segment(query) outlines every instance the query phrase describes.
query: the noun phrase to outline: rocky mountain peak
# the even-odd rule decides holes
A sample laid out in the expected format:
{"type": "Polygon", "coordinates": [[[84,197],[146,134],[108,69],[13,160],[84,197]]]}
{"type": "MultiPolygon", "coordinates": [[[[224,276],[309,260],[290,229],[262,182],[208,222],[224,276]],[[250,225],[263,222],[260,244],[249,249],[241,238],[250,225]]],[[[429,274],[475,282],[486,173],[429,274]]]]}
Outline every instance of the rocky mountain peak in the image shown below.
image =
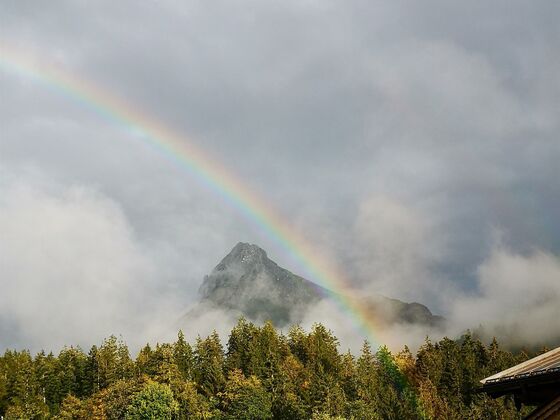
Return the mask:
{"type": "MultiPolygon", "coordinates": [[[[301,322],[305,313],[321,300],[329,298],[330,293],[318,285],[279,266],[267,256],[266,252],[257,245],[239,242],[233,248],[204,280],[199,291],[201,299],[198,311],[210,308],[224,309],[256,321],[272,320],[278,327],[301,322]]],[[[403,323],[429,325],[441,325],[442,319],[432,314],[426,306],[416,303],[408,303],[380,296],[370,296],[364,300],[364,304],[371,316],[384,322],[388,325],[394,323],[403,323]]]]}
{"type": "Polygon", "coordinates": [[[235,265],[242,264],[246,265],[263,264],[268,260],[267,254],[263,249],[256,245],[247,243],[238,242],[226,257],[216,266],[215,270],[221,271],[235,265]]]}
{"type": "Polygon", "coordinates": [[[322,298],[322,289],[313,283],[284,269],[268,258],[267,253],[257,245],[239,242],[222,260],[209,275],[205,277],[199,291],[203,301],[222,307],[239,311],[251,319],[274,320],[279,325],[284,325],[294,320],[295,315],[300,316],[302,308],[322,298]]]}

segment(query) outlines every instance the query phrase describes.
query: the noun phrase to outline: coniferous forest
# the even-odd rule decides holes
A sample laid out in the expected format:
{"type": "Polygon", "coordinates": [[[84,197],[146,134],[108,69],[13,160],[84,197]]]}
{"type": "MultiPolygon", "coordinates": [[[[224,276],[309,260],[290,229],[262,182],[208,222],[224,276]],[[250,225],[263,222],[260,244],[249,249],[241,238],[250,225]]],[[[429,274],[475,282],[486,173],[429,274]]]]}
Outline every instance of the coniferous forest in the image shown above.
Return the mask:
{"type": "Polygon", "coordinates": [[[515,354],[505,350],[494,340],[487,345],[468,333],[457,340],[445,338],[437,342],[426,341],[414,356],[407,347],[393,354],[384,346],[375,351],[366,341],[358,355],[340,351],[337,338],[321,324],[316,324],[309,332],[295,326],[286,334],[279,333],[270,322],[260,327],[241,319],[231,331],[225,347],[217,333],[189,344],[181,331],[174,343],[145,345],[133,359],[125,342],[112,336],[87,351],[77,347],[66,347],[57,354],[41,352],[33,356],[29,351],[7,351],[0,358],[0,415],[7,419],[362,419],[497,419],[518,418],[519,414],[508,396],[495,400],[477,392],[478,380],[527,359],[529,355],[522,351],[515,354]]]}

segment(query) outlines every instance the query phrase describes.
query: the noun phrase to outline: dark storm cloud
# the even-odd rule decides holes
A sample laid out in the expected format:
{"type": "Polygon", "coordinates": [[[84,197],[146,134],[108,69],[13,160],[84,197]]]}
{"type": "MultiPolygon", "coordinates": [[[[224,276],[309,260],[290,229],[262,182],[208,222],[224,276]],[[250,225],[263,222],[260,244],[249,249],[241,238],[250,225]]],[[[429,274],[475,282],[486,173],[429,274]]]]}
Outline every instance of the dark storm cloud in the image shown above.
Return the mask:
{"type": "MultiPolygon", "coordinates": [[[[536,248],[553,256],[560,254],[560,187],[557,164],[560,154],[558,110],[560,106],[559,6],[557,2],[494,1],[477,3],[372,1],[198,2],[151,1],[89,2],[52,1],[47,6],[24,2],[0,2],[0,39],[14,48],[35,54],[119,95],[184,134],[223,163],[296,225],[323,253],[339,261],[356,286],[411,300],[418,299],[445,312],[451,295],[480,289],[480,264],[490,264],[498,230],[511,251],[530,257],[536,248]]],[[[142,145],[127,132],[75,103],[21,76],[0,72],[0,163],[13,180],[26,166],[38,167],[51,184],[92,188],[120,208],[141,249],[151,249],[150,263],[162,283],[190,302],[202,277],[238,240],[257,242],[295,271],[301,270],[268,238],[189,175],[142,145]]]]}

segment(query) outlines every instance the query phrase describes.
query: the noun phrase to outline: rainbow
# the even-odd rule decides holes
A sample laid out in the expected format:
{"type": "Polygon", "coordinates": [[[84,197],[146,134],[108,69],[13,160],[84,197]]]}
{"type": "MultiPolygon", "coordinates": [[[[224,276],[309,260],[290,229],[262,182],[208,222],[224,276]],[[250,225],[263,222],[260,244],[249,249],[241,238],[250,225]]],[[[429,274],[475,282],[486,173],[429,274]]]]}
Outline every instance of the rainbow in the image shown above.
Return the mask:
{"type": "Polygon", "coordinates": [[[351,297],[349,283],[333,264],[320,255],[305,239],[272,209],[266,201],[255,193],[240,179],[214,158],[208,155],[185,136],[174,132],[157,120],[152,118],[115,95],[88,81],[69,73],[43,60],[38,60],[36,55],[23,54],[0,43],[0,69],[28,78],[56,92],[93,111],[108,120],[125,129],[161,155],[196,178],[212,191],[226,201],[292,257],[296,262],[302,266],[314,282],[329,290],[332,298],[351,319],[358,332],[372,343],[377,344],[376,331],[379,327],[360,301],[351,297]]]}

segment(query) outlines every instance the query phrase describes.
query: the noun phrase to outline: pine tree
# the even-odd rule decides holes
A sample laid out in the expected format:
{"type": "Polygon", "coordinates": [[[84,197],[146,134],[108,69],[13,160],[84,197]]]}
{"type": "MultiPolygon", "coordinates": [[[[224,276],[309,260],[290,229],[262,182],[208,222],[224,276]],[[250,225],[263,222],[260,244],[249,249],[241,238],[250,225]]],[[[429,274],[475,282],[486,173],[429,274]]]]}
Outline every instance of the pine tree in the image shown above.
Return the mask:
{"type": "Polygon", "coordinates": [[[253,323],[249,322],[243,317],[241,317],[231,331],[227,344],[226,359],[226,370],[240,369],[246,375],[250,374],[250,364],[253,352],[254,342],[259,332],[257,327],[253,323]]]}
{"type": "Polygon", "coordinates": [[[151,355],[152,361],[150,364],[152,367],[151,376],[158,382],[169,384],[177,380],[182,379],[182,375],[179,370],[179,368],[175,361],[174,347],[170,344],[165,343],[163,344],[157,344],[155,350],[151,355]]]}
{"type": "Polygon", "coordinates": [[[184,380],[190,380],[193,378],[193,374],[194,358],[192,348],[189,343],[186,342],[183,332],[180,330],[178,333],[178,338],[174,345],[173,349],[174,357],[175,362],[181,375],[184,380]]]}
{"type": "Polygon", "coordinates": [[[90,396],[101,389],[101,381],[97,355],[98,353],[97,345],[93,345],[88,353],[85,371],[84,390],[84,395],[90,396]]]}
{"type": "Polygon", "coordinates": [[[51,412],[58,412],[58,406],[62,399],[61,380],[59,373],[61,370],[58,359],[51,353],[46,356],[44,351],[42,351],[34,358],[34,369],[38,386],[38,391],[39,395],[48,406],[51,412]]]}
{"type": "Polygon", "coordinates": [[[57,363],[58,377],[60,381],[60,393],[59,398],[56,402],[57,404],[61,403],[65,396],[71,394],[78,397],[85,395],[85,383],[87,382],[86,375],[88,359],[81,349],[72,347],[67,347],[62,349],[57,358],[58,364],[57,363]]]}
{"type": "Polygon", "coordinates": [[[208,397],[216,396],[218,392],[222,390],[225,383],[224,369],[224,351],[218,335],[215,331],[204,340],[198,336],[195,348],[195,356],[194,377],[202,393],[208,397]]]}
{"type": "Polygon", "coordinates": [[[143,375],[147,375],[151,376],[155,374],[156,370],[155,362],[153,356],[153,352],[148,342],[139,352],[138,356],[136,358],[136,374],[139,376],[143,375]]]}
{"type": "Polygon", "coordinates": [[[174,396],[178,404],[178,412],[177,417],[179,420],[194,419],[204,419],[215,418],[219,416],[219,412],[211,407],[206,398],[197,392],[197,384],[192,381],[179,381],[171,385],[174,396]]]}

